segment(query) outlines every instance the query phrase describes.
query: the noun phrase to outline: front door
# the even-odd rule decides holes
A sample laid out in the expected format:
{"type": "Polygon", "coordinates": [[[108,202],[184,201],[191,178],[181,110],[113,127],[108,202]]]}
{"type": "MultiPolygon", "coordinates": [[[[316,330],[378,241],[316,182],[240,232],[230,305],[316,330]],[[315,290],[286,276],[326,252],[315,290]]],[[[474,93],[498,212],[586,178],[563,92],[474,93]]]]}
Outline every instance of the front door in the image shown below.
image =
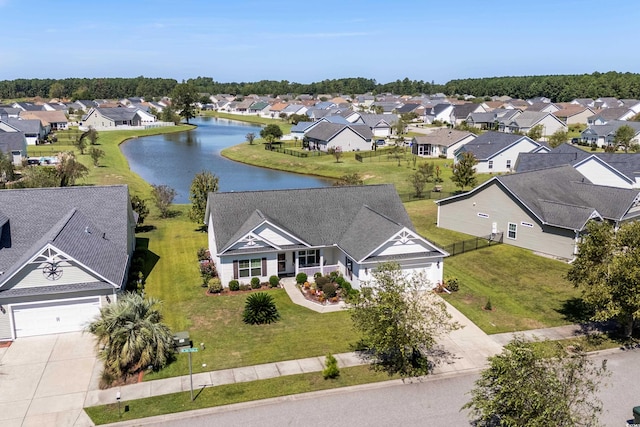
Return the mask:
{"type": "Polygon", "coordinates": [[[278,253],[277,257],[278,273],[281,274],[286,272],[286,253],[278,253]]]}

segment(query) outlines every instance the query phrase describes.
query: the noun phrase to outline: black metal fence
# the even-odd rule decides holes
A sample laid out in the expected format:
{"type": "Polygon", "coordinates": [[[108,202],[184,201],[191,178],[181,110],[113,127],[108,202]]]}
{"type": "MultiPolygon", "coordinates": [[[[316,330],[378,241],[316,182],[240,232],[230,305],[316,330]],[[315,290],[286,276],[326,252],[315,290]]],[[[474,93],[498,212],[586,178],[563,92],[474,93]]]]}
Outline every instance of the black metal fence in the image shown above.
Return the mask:
{"type": "Polygon", "coordinates": [[[327,155],[327,153],[317,150],[305,151],[293,150],[285,148],[272,146],[269,149],[268,145],[265,145],[265,149],[276,152],[302,158],[327,155]]]}
{"type": "Polygon", "coordinates": [[[481,237],[456,242],[442,248],[452,256],[498,244],[502,243],[503,239],[503,233],[498,233],[487,236],[481,237]]]}
{"type": "Polygon", "coordinates": [[[413,156],[409,149],[405,147],[398,150],[394,148],[388,148],[370,151],[366,151],[360,152],[355,154],[355,159],[360,162],[364,162],[365,160],[390,161],[401,161],[409,159],[412,159],[413,156]]]}
{"type": "Polygon", "coordinates": [[[454,195],[459,193],[446,192],[440,191],[433,190],[429,191],[424,191],[421,197],[416,197],[414,192],[408,193],[399,193],[400,199],[404,202],[408,202],[422,200],[427,199],[438,200],[446,198],[454,195]]]}

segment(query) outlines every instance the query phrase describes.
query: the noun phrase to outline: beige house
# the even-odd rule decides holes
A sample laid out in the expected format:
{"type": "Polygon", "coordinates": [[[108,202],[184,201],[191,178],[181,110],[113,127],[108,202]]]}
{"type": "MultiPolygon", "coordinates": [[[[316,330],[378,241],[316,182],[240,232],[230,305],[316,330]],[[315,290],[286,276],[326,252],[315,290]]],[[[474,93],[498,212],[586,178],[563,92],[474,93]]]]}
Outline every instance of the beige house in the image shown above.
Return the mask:
{"type": "Polygon", "coordinates": [[[589,117],[593,116],[595,112],[592,108],[579,105],[571,105],[553,113],[551,113],[569,126],[575,124],[582,124],[587,125],[589,117]]]}
{"type": "Polygon", "coordinates": [[[422,157],[437,157],[441,156],[451,159],[455,159],[454,152],[465,144],[474,140],[477,136],[473,133],[452,129],[443,128],[436,130],[430,134],[412,137],[411,146],[412,154],[422,157]]]}

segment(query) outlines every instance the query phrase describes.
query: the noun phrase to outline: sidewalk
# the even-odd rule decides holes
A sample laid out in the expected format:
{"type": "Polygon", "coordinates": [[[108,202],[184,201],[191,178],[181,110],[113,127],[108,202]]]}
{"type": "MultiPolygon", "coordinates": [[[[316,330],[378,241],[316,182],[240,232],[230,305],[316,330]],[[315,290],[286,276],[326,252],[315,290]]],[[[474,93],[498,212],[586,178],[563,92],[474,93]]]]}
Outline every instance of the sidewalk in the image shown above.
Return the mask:
{"type": "Polygon", "coordinates": [[[333,304],[321,304],[311,301],[310,301],[303,296],[301,291],[296,286],[295,278],[288,278],[290,277],[281,279],[281,282],[285,290],[293,303],[307,308],[314,311],[321,313],[340,311],[346,309],[346,305],[343,301],[333,304]]]}

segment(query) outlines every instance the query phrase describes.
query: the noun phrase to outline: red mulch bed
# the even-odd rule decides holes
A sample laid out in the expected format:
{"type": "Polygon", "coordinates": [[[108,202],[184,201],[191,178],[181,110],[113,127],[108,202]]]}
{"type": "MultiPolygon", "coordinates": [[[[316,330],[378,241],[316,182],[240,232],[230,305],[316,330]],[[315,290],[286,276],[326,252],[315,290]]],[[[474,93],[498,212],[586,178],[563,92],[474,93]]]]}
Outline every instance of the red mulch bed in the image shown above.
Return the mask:
{"type": "Polygon", "coordinates": [[[12,345],[12,341],[4,341],[0,342],[0,348],[7,348],[12,345]]]}

